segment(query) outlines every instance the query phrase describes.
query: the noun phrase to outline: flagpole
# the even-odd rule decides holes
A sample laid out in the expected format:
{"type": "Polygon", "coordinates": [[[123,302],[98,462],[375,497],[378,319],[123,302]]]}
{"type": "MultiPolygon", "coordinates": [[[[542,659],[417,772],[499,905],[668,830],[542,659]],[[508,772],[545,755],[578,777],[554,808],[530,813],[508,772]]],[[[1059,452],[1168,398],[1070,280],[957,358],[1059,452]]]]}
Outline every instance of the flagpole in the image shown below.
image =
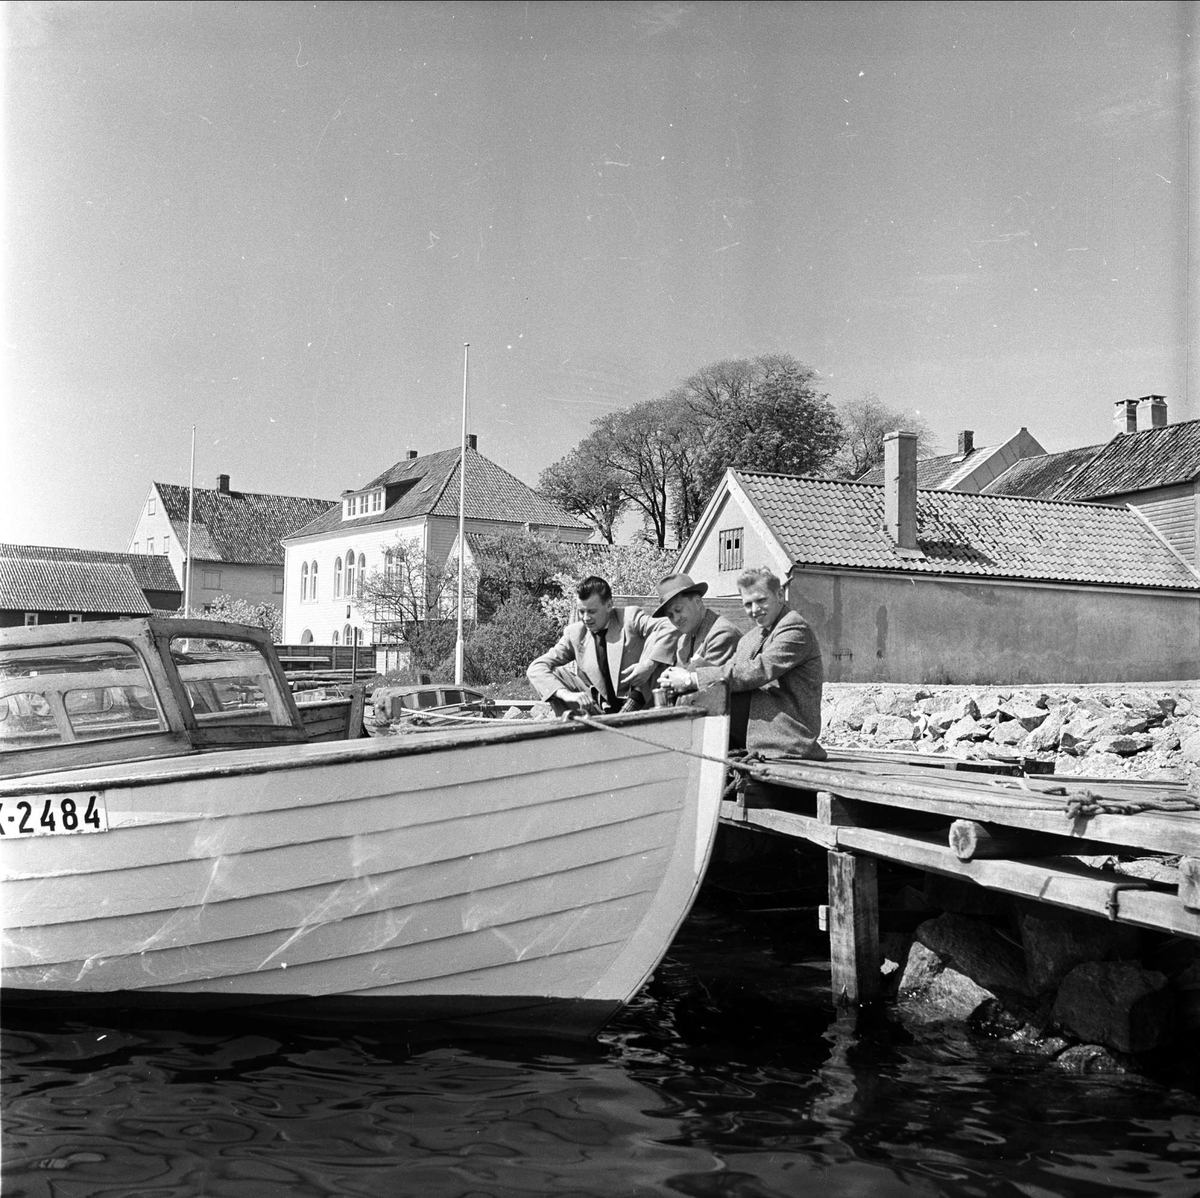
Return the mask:
{"type": "Polygon", "coordinates": [[[191,431],[191,459],[190,463],[188,517],[186,549],[184,567],[184,618],[190,618],[190,609],[192,554],[192,535],[194,508],[195,433],[195,424],[191,431]]]}
{"type": "Polygon", "coordinates": [[[462,686],[464,669],[464,570],[465,544],[465,489],[467,426],[468,364],[469,343],[464,343],[464,355],[462,421],[460,445],[460,474],[458,543],[459,547],[457,601],[457,634],[455,658],[455,684],[462,686]]]}

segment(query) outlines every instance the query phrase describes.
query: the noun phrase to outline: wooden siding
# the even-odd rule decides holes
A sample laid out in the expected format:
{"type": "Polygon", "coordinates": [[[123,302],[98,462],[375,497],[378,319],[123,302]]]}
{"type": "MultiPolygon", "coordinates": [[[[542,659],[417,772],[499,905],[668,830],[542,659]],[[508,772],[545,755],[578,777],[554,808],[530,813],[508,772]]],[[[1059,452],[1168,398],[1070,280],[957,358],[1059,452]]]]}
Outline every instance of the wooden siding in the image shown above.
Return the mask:
{"type": "Polygon", "coordinates": [[[1136,508],[1155,528],[1173,549],[1195,568],[1200,561],[1197,549],[1197,524],[1198,520],[1197,483],[1188,483],[1180,485],[1106,499],[1104,503],[1118,506],[1127,504],[1136,508]]]}

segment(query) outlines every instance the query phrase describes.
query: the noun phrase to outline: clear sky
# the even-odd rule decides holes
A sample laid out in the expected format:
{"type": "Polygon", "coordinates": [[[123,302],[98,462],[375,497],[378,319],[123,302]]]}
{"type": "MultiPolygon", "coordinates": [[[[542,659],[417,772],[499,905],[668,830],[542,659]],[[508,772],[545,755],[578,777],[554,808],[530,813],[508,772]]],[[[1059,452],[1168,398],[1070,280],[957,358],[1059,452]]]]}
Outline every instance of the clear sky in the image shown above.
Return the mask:
{"type": "Polygon", "coordinates": [[[529,482],[582,438],[596,415],[659,395],[699,366],[724,358],[785,351],[816,369],[835,403],[875,391],[888,406],[919,409],[947,450],[963,427],[987,445],[1026,427],[1050,450],[1108,439],[1114,401],[1155,392],[1169,397],[1171,421],[1195,418],[1198,304],[1188,308],[1188,102],[1194,103],[1200,22],[1190,4],[338,3],[43,3],[7,5],[4,66],[6,359],[0,468],[0,539],[124,550],[151,480],[187,483],[191,425],[197,425],[197,483],[230,473],[234,489],[335,498],[405,455],[458,443],[464,341],[471,342],[470,423],[483,453],[529,482]]]}

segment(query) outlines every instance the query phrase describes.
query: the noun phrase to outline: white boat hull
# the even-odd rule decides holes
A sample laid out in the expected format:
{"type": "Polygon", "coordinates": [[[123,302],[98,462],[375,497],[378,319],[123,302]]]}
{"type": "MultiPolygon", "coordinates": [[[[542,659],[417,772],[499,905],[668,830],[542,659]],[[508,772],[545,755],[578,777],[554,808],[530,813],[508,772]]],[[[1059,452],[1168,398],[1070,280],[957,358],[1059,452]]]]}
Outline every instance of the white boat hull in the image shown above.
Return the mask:
{"type": "Polygon", "coordinates": [[[0,783],[4,803],[72,790],[101,793],[109,831],[85,835],[6,838],[1,842],[4,1000],[151,1007],[251,1007],[298,1015],[410,1020],[473,1020],[490,1027],[534,1027],[587,1034],[631,999],[658,963],[693,901],[710,853],[719,809],[723,768],[692,753],[724,754],[727,720],[671,712],[633,717],[622,726],[660,748],[608,731],[562,726],[428,734],[427,738],[226,751],[146,763],[104,766],[0,783]]]}

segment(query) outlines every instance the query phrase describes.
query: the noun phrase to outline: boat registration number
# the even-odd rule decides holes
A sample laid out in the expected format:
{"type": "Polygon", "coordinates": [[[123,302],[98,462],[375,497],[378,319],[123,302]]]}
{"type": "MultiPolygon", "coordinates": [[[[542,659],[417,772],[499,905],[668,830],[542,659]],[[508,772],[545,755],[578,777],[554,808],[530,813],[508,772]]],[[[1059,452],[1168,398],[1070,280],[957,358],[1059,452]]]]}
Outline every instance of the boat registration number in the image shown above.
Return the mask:
{"type": "Polygon", "coordinates": [[[0,838],[88,833],[106,831],[108,827],[104,796],[99,792],[81,792],[68,795],[40,796],[0,802],[0,838]]]}

